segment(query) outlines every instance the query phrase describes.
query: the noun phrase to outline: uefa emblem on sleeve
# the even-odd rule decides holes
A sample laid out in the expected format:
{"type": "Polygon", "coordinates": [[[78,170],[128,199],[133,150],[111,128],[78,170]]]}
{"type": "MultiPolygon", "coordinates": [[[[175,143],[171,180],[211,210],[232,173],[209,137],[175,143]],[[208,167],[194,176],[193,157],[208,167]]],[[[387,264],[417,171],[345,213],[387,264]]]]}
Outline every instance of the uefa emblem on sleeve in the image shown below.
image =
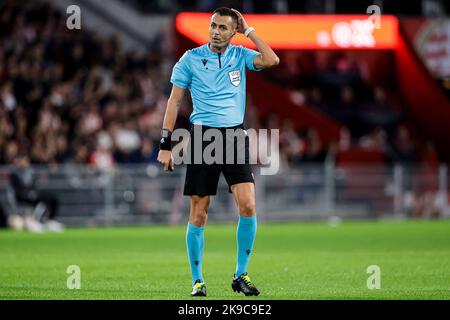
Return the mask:
{"type": "Polygon", "coordinates": [[[241,74],[239,70],[234,70],[236,71],[230,71],[228,74],[231,82],[235,87],[239,86],[241,79],[241,74]]]}

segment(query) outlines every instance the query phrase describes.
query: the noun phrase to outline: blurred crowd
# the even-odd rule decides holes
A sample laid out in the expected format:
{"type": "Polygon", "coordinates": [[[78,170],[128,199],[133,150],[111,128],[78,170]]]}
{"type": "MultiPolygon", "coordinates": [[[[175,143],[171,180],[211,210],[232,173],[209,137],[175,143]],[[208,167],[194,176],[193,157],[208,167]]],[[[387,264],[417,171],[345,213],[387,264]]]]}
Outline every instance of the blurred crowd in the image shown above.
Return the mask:
{"type": "MultiPolygon", "coordinates": [[[[90,163],[106,169],[117,163],[155,162],[161,125],[167,101],[169,77],[162,69],[163,62],[166,58],[158,44],[143,54],[134,51],[123,52],[119,39],[115,36],[105,38],[92,31],[70,31],[65,27],[66,17],[48,3],[31,1],[8,1],[0,8],[0,164],[11,164],[18,155],[27,155],[32,164],[73,163],[90,163]]],[[[180,111],[179,126],[186,125],[188,111],[180,111]]]]}
{"type": "Polygon", "coordinates": [[[289,90],[291,94],[291,100],[299,106],[306,105],[315,109],[343,126],[341,130],[339,141],[334,145],[324,145],[319,134],[314,128],[308,128],[300,132],[296,132],[292,129],[293,125],[288,121],[282,125],[282,133],[288,136],[285,152],[291,163],[310,161],[322,161],[327,157],[336,158],[337,153],[355,149],[372,152],[379,153],[381,158],[378,162],[389,164],[398,163],[410,163],[437,162],[437,156],[432,143],[417,136],[407,120],[396,92],[395,84],[386,83],[385,86],[371,85],[367,73],[367,65],[362,61],[357,60],[351,52],[341,51],[286,51],[281,53],[284,62],[276,72],[268,70],[271,79],[289,90]]]}
{"type": "MultiPolygon", "coordinates": [[[[16,182],[11,181],[18,200],[32,204],[41,222],[56,230],[64,228],[54,220],[58,204],[48,194],[38,194],[34,185],[27,180],[30,165],[37,164],[51,165],[61,163],[88,164],[109,171],[119,165],[143,163],[157,163],[161,125],[171,87],[169,80],[174,57],[162,48],[161,42],[155,41],[146,52],[124,51],[117,36],[105,37],[93,30],[71,31],[66,28],[66,16],[46,1],[6,0],[0,8],[0,165],[13,165],[18,169],[16,182]],[[27,197],[17,197],[25,189],[27,197]],[[38,209],[43,202],[46,210],[38,209]]],[[[247,105],[246,124],[248,128],[269,128],[280,129],[280,167],[336,159],[337,152],[348,150],[355,146],[367,150],[375,150],[381,153],[385,163],[401,162],[413,163],[436,158],[432,143],[417,140],[404,120],[398,106],[387,88],[365,86],[364,68],[351,57],[341,53],[314,51],[299,54],[286,51],[282,53],[283,64],[275,70],[264,74],[290,90],[292,100],[300,105],[307,104],[343,124],[340,140],[335,144],[325,144],[317,128],[306,128],[298,132],[290,119],[282,120],[273,114],[262,120],[258,115],[258,107],[253,104],[250,96],[247,105]]],[[[176,128],[188,128],[191,106],[187,98],[180,108],[176,128]]],[[[30,230],[41,230],[41,225],[31,225],[30,230]]]]}
{"type": "Polygon", "coordinates": [[[276,13],[285,14],[290,13],[313,14],[364,14],[369,6],[375,4],[381,7],[382,11],[387,14],[404,15],[421,15],[425,14],[444,15],[450,13],[450,5],[445,0],[411,0],[406,3],[402,1],[368,0],[349,1],[345,0],[266,0],[262,1],[258,0],[192,0],[188,1],[180,0],[119,0],[122,2],[144,13],[172,13],[182,11],[197,11],[210,12],[215,8],[223,6],[235,8],[247,13],[276,13]]]}
{"type": "MultiPolygon", "coordinates": [[[[49,3],[36,1],[7,1],[0,9],[0,164],[11,164],[18,155],[26,155],[32,164],[75,163],[88,163],[107,170],[117,164],[156,163],[161,125],[170,88],[170,68],[163,67],[174,63],[173,58],[164,53],[160,42],[156,41],[146,53],[122,50],[120,39],[116,35],[106,38],[91,30],[71,31],[65,27],[66,17],[49,3]]],[[[316,129],[308,128],[300,132],[293,130],[293,124],[273,116],[261,123],[254,105],[248,101],[247,125],[254,128],[281,128],[281,157],[285,164],[314,161],[323,161],[338,148],[344,149],[356,144],[364,148],[382,150],[387,162],[413,162],[423,160],[423,150],[432,150],[432,146],[421,147],[403,122],[398,107],[391,103],[384,88],[378,87],[373,88],[363,85],[364,69],[349,55],[329,51],[293,52],[285,51],[282,58],[285,63],[267,75],[291,90],[293,100],[301,104],[306,102],[344,125],[338,146],[325,145],[316,129]]],[[[188,127],[191,106],[186,102],[180,110],[177,127],[188,127]]]]}
{"type": "MultiPolygon", "coordinates": [[[[170,88],[169,71],[162,67],[172,58],[164,54],[157,41],[144,55],[135,51],[123,52],[118,37],[105,38],[93,31],[69,31],[65,26],[65,17],[48,3],[25,1],[8,1],[0,11],[0,164],[13,164],[15,159],[26,156],[32,164],[54,164],[59,163],[90,164],[103,169],[111,169],[117,164],[156,163],[161,126],[170,88]]],[[[247,126],[256,127],[280,128],[284,125],[274,116],[262,123],[257,114],[257,107],[248,101],[247,126]]],[[[325,152],[316,131],[312,128],[308,137],[319,155],[308,155],[304,158],[313,161],[323,161],[325,152]]],[[[179,112],[176,127],[189,127],[190,103],[184,103],[179,112]]],[[[282,148],[285,160],[291,161],[288,149],[282,148]]]]}

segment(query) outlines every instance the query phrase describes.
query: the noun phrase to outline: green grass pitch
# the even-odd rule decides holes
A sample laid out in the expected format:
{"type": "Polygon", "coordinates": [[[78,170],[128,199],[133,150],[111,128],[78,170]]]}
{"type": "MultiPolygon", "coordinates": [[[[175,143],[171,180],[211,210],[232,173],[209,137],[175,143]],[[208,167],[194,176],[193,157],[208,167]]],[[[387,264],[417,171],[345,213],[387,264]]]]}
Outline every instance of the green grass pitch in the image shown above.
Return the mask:
{"type": "MultiPolygon", "coordinates": [[[[235,228],[234,224],[208,225],[205,230],[206,241],[203,267],[209,299],[450,299],[450,220],[437,221],[378,222],[345,222],[334,228],[323,222],[291,223],[260,223],[249,273],[252,279],[262,292],[260,296],[248,298],[232,291],[230,285],[235,266],[235,228]],[[370,265],[378,265],[381,269],[381,289],[369,290],[366,285],[369,275],[366,268],[370,265]]],[[[62,234],[33,234],[8,231],[0,231],[0,299],[190,299],[191,283],[185,244],[185,227],[152,226],[138,227],[94,229],[70,229],[62,234]],[[67,290],[68,265],[78,265],[81,270],[81,288],[77,290],[67,290]]]]}

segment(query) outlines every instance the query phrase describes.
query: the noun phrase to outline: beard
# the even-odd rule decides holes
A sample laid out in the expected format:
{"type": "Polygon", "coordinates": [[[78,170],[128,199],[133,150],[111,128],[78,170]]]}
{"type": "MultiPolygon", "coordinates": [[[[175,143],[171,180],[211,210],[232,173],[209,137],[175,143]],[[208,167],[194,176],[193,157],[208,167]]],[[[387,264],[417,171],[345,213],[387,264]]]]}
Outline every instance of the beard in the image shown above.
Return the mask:
{"type": "Polygon", "coordinates": [[[222,49],[228,45],[228,42],[227,41],[223,41],[216,43],[212,42],[212,38],[211,41],[211,47],[212,47],[217,50],[221,50],[222,49]]]}
{"type": "Polygon", "coordinates": [[[213,44],[212,43],[212,47],[217,50],[221,50],[224,46],[225,45],[213,44]]]}

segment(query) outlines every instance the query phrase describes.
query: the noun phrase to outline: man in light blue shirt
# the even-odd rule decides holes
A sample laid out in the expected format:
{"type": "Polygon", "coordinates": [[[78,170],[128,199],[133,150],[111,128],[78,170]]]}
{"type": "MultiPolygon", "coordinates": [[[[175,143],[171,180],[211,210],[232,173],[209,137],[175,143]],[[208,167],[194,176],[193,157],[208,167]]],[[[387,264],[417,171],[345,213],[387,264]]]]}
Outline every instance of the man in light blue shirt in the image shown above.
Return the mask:
{"type": "MultiPolygon", "coordinates": [[[[250,27],[242,15],[236,9],[220,8],[213,12],[209,28],[210,42],[197,48],[187,51],[175,65],[171,76],[172,90],[168,102],[164,120],[158,160],[164,167],[164,171],[173,170],[173,157],[171,151],[171,134],[174,128],[178,107],[187,88],[191,91],[193,111],[190,117],[191,126],[190,154],[195,150],[193,134],[198,127],[203,132],[213,128],[221,131],[224,137],[227,130],[239,130],[245,133],[243,123],[245,111],[246,79],[246,69],[257,71],[280,64],[279,59],[273,51],[257,34],[254,28],[250,27]],[[251,50],[244,47],[231,45],[230,42],[237,32],[249,37],[256,46],[258,51],[251,50]]],[[[216,194],[220,174],[223,173],[238,207],[240,216],[237,228],[237,260],[236,269],[232,282],[233,291],[243,293],[248,296],[259,295],[259,291],[249,278],[247,270],[254,243],[257,228],[254,179],[248,157],[248,138],[245,134],[243,145],[224,138],[224,154],[230,153],[228,146],[232,148],[232,155],[243,151],[245,155],[245,163],[189,163],[187,167],[184,194],[191,197],[190,215],[186,235],[186,242],[192,278],[192,296],[206,296],[206,287],[202,272],[202,260],[204,244],[204,232],[211,196],[216,194]]],[[[201,141],[201,152],[205,147],[205,141],[201,141]]]]}
{"type": "Polygon", "coordinates": [[[213,51],[208,44],[199,47],[186,52],[174,67],[171,79],[171,83],[183,89],[189,88],[192,96],[193,106],[193,112],[190,117],[190,122],[194,124],[200,124],[211,127],[232,127],[242,124],[245,112],[246,92],[246,68],[255,71],[260,71],[254,67],[254,59],[258,56],[259,52],[240,46],[228,45],[223,53],[213,51]]]}

